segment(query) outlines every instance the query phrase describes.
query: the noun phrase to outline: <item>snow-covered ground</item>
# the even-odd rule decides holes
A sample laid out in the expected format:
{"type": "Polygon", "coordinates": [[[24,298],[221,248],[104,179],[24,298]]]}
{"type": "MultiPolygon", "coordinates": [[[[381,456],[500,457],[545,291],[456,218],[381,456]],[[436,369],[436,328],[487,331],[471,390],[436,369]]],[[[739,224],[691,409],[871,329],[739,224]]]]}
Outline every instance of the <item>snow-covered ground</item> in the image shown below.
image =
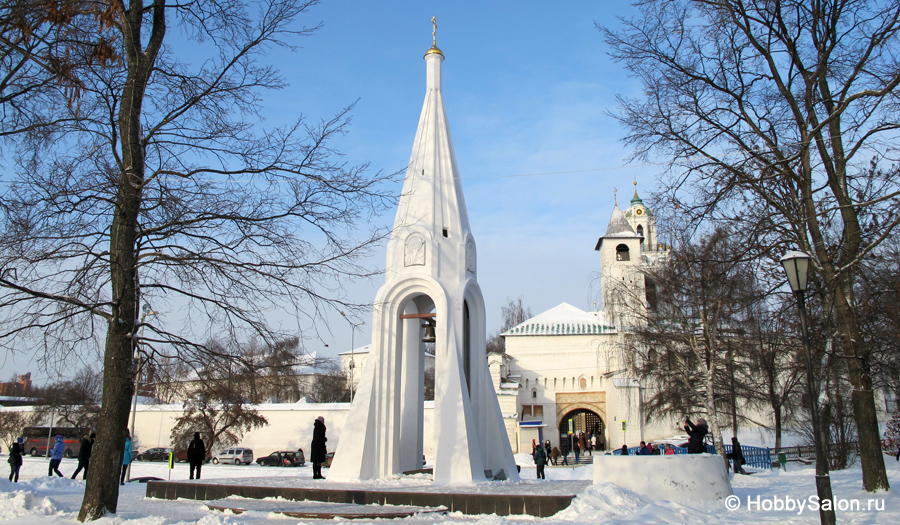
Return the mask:
{"type": "MultiPolygon", "coordinates": [[[[761,471],[749,476],[735,476],[731,482],[740,508],[729,511],[724,501],[657,501],[610,484],[592,486],[577,497],[569,508],[552,517],[541,519],[528,516],[468,516],[460,514],[415,517],[396,521],[401,525],[457,523],[476,523],[480,525],[498,525],[616,523],[643,524],[666,523],[776,523],[783,525],[818,522],[818,513],[806,507],[801,511],[796,501],[808,502],[815,494],[813,467],[790,464],[788,472],[761,471]]],[[[85,485],[83,481],[46,477],[47,461],[43,459],[25,458],[18,485],[6,481],[7,470],[0,480],[0,520],[16,524],[75,524],[85,485]]],[[[144,499],[146,485],[131,483],[122,488],[117,515],[98,522],[134,525],[162,525],[189,524],[210,525],[256,523],[272,520],[288,523],[315,523],[317,520],[298,520],[264,512],[250,512],[239,515],[226,515],[210,511],[200,502],[188,500],[169,501],[144,499]]],[[[831,478],[835,496],[840,505],[859,505],[859,509],[836,510],[838,522],[851,524],[900,523],[900,497],[893,493],[871,495],[862,491],[859,465],[845,471],[833,472],[831,478]]],[[[290,477],[311,477],[311,467],[297,468],[220,465],[206,465],[203,470],[203,478],[290,477]]],[[[592,466],[547,468],[547,480],[592,479],[592,466]]],[[[136,462],[132,476],[154,476],[167,479],[170,474],[166,463],[136,462]]],[[[891,484],[900,492],[900,465],[893,457],[885,456],[891,484]]],[[[188,479],[188,466],[179,463],[171,473],[171,479],[188,479]]],[[[63,460],[60,471],[70,475],[76,467],[76,460],[63,460]]],[[[523,467],[523,478],[534,478],[534,467],[523,467]]],[[[516,457],[523,466],[530,463],[523,454],[516,457]]],[[[353,523],[375,523],[375,520],[354,520],[353,523]]],[[[0,460],[0,465],[5,464],[5,454],[0,460]]]]}

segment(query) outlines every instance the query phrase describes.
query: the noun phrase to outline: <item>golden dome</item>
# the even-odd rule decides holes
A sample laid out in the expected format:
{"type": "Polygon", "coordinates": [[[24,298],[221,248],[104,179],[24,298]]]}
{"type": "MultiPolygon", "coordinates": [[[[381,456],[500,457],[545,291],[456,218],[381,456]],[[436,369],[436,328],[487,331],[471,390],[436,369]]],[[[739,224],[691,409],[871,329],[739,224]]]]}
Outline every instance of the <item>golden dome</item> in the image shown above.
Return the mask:
{"type": "Polygon", "coordinates": [[[435,54],[439,55],[444,56],[441,50],[435,45],[433,45],[430,49],[426,51],[425,56],[426,57],[431,54],[435,54]]]}

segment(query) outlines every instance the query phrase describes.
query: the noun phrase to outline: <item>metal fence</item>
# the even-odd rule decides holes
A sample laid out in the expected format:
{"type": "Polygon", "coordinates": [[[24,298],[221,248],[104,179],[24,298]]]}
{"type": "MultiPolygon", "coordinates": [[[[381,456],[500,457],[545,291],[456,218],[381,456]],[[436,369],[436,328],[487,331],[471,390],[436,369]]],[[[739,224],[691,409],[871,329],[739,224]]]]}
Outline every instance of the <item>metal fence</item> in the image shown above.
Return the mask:
{"type": "MultiPolygon", "coordinates": [[[[772,469],[772,449],[759,447],[742,446],[741,449],[747,466],[762,469],[772,469]]],[[[674,446],[676,455],[687,454],[687,448],[674,446]]],[[[628,455],[639,455],[640,447],[632,447],[628,449],[628,455]]],[[[714,445],[707,445],[707,452],[711,454],[716,454],[714,445]]],[[[726,455],[732,452],[732,445],[724,445],[726,455]]],[[[612,452],[613,455],[622,455],[621,449],[617,449],[612,452]]],[[[664,448],[661,452],[664,456],[664,448]]]]}

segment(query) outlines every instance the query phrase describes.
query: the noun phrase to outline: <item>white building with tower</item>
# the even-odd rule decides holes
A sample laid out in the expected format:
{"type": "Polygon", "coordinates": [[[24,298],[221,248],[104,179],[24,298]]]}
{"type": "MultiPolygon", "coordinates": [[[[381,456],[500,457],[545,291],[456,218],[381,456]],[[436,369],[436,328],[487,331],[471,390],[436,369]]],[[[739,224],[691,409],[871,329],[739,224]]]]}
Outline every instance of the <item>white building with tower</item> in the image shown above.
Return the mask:
{"type": "Polygon", "coordinates": [[[505,332],[506,354],[490,354],[488,359],[495,388],[498,393],[509,439],[515,452],[530,452],[532,440],[550,440],[553,446],[559,446],[572,430],[598,435],[606,448],[618,448],[625,444],[635,446],[642,440],[651,441],[678,433],[677,415],[670,422],[660,421],[648,425],[642,412],[642,390],[640,382],[629,373],[630,328],[639,322],[653,301],[654,284],[645,282],[643,269],[667,261],[668,248],[658,242],[654,215],[635,191],[629,207],[623,211],[615,204],[606,231],[596,243],[595,250],[600,252],[600,275],[603,310],[588,312],[564,303],[523,322],[505,332]]]}

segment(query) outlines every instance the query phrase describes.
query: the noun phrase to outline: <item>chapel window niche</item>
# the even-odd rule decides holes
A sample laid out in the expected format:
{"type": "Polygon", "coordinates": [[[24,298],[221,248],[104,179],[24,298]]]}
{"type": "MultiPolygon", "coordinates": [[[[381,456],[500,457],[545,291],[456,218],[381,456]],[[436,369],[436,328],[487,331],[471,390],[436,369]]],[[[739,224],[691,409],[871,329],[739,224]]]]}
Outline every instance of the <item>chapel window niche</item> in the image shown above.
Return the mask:
{"type": "Polygon", "coordinates": [[[636,233],[641,237],[640,241],[642,250],[644,249],[644,230],[642,225],[638,225],[637,228],[636,233]]]}
{"type": "Polygon", "coordinates": [[[630,255],[628,246],[624,244],[621,244],[616,247],[616,261],[630,261],[630,255]]]}
{"type": "Polygon", "coordinates": [[[587,387],[587,379],[585,378],[581,378],[580,381],[580,385],[581,389],[586,389],[587,387]]]}

